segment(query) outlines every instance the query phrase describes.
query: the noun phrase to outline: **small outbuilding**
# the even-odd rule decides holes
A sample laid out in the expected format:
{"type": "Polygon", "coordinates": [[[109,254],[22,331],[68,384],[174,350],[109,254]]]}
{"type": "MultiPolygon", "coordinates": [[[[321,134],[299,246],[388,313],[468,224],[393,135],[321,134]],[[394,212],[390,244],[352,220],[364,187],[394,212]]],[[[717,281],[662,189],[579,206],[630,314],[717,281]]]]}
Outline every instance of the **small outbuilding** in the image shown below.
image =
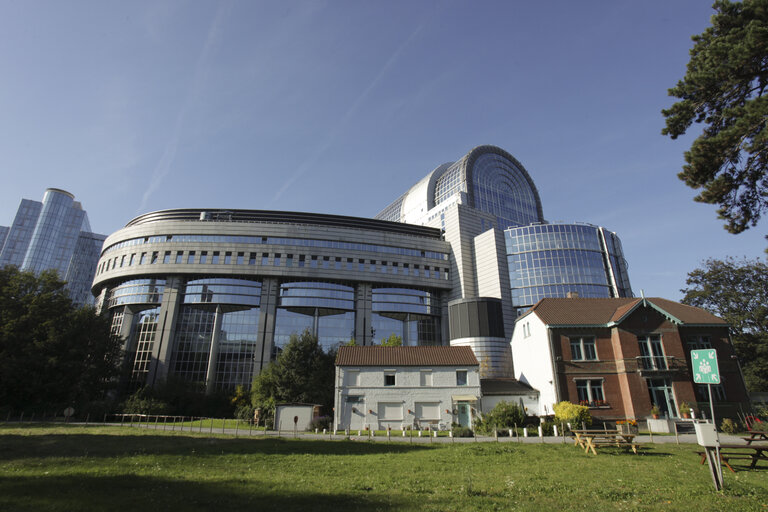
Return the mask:
{"type": "Polygon", "coordinates": [[[280,430],[292,431],[295,429],[299,431],[305,431],[310,430],[312,421],[320,416],[321,405],[316,404],[298,403],[285,403],[276,405],[275,416],[275,429],[280,430]]]}

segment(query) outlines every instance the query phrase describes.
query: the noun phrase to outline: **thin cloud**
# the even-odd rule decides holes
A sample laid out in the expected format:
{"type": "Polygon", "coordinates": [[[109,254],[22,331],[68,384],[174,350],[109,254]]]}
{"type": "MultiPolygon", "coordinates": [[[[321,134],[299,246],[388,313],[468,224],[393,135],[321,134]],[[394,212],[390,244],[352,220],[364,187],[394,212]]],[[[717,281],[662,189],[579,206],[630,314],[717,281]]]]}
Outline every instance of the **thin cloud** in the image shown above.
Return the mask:
{"type": "Polygon", "coordinates": [[[376,88],[384,77],[394,65],[405,50],[423,29],[424,25],[420,24],[396,49],[382,67],[379,72],[369,84],[358,96],[332,130],[328,132],[325,138],[299,166],[293,174],[278,190],[273,197],[271,205],[275,204],[289,188],[311,168],[315,165],[320,158],[333,144],[339,136],[341,130],[356,113],[360,107],[368,98],[372,90],[376,88]]]}
{"type": "Polygon", "coordinates": [[[206,80],[209,67],[208,63],[221,33],[221,26],[224,18],[231,8],[231,4],[227,4],[226,10],[220,4],[208,31],[205,41],[197,60],[190,86],[175,121],[173,129],[160,159],[154,169],[149,183],[142,197],[137,213],[144,212],[150,198],[159,188],[165,177],[169,174],[173,167],[182,133],[188,113],[197,102],[202,86],[206,80]]]}

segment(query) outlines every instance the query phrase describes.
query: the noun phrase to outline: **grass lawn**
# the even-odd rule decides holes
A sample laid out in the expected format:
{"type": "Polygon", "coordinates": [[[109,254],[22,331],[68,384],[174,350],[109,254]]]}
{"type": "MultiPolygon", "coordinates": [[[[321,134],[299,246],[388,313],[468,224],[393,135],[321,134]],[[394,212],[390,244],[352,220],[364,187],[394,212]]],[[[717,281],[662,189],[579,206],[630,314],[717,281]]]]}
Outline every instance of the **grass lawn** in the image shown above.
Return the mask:
{"type": "Polygon", "coordinates": [[[0,425],[0,511],[99,510],[184,510],[266,511],[271,510],[537,510],[681,510],[697,512],[745,510],[768,511],[768,468],[725,473],[725,491],[714,492],[707,467],[700,465],[695,445],[646,444],[640,455],[605,448],[594,457],[570,445],[487,443],[412,445],[405,443],[294,440],[257,437],[244,439],[185,432],[112,427],[0,425]]]}

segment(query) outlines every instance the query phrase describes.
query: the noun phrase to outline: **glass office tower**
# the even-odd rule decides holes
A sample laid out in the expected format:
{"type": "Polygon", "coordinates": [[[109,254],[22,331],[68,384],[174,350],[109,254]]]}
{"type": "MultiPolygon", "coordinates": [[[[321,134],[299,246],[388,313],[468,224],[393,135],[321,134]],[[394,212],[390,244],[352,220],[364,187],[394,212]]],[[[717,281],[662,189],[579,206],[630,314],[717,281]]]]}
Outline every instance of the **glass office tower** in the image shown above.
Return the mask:
{"type": "Polygon", "coordinates": [[[518,315],[525,311],[539,300],[546,297],[565,297],[570,293],[586,298],[632,297],[626,262],[618,235],[603,228],[587,224],[535,224],[506,230],[505,235],[513,305],[518,315]]]}
{"type": "Polygon", "coordinates": [[[10,228],[0,228],[0,267],[15,265],[21,269],[38,273],[44,270],[55,270],[61,278],[67,281],[70,296],[75,303],[79,305],[94,303],[89,289],[93,279],[100,250],[106,236],[92,233],[86,212],[70,193],[60,189],[50,188],[45,191],[43,202],[22,199],[16,216],[10,228]]]}

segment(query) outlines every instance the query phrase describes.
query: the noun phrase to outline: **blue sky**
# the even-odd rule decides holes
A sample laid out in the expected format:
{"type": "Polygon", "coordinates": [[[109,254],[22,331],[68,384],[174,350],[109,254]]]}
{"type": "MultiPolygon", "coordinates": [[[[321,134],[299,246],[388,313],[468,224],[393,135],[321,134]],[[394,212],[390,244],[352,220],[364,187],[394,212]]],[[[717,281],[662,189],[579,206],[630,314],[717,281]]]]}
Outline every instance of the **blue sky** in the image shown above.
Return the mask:
{"type": "Polygon", "coordinates": [[[292,210],[372,217],[437,165],[458,159],[476,145],[495,144],[510,152],[526,167],[538,187],[547,220],[580,221],[606,226],[622,238],[635,293],[679,299],[686,274],[708,257],[764,257],[766,221],[737,237],[724,231],[713,206],[692,202],[694,192],[677,179],[690,136],[673,141],[659,134],[665,122],[659,111],[672,103],[666,92],[684,74],[693,35],[707,28],[712,11],[708,1],[523,2],[513,1],[296,1],[284,2],[130,1],[0,1],[0,225],[10,225],[21,197],[40,200],[46,186],[67,189],[83,203],[95,231],[109,234],[143,212],[178,207],[210,207],[292,210]]]}

